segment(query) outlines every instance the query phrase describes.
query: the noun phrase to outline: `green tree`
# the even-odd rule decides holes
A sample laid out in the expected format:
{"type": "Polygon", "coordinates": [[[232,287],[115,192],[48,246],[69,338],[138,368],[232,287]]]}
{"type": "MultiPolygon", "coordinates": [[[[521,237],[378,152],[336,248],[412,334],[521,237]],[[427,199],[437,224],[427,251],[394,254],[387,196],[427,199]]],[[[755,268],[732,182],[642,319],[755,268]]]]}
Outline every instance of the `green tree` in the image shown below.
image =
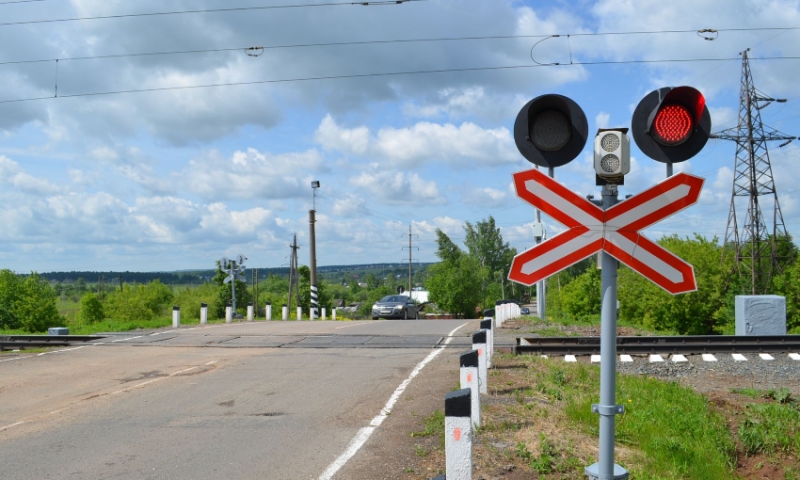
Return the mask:
{"type": "Polygon", "coordinates": [[[103,320],[105,316],[103,305],[94,293],[85,293],[81,299],[80,305],[76,317],[77,321],[82,324],[90,324],[97,323],[103,320]]]}
{"type": "Polygon", "coordinates": [[[144,285],[133,285],[125,283],[121,290],[117,290],[109,296],[104,305],[105,312],[108,318],[129,322],[136,321],[144,321],[154,319],[155,313],[148,307],[143,293],[144,285]]]}
{"type": "Polygon", "coordinates": [[[786,307],[787,331],[794,333],[800,333],[800,261],[796,257],[794,262],[784,267],[782,273],[773,278],[773,293],[777,295],[783,295],[786,299],[786,307]]]}
{"type": "Polygon", "coordinates": [[[731,256],[721,263],[721,248],[716,237],[710,240],[696,234],[692,237],[681,238],[677,235],[663,237],[657,243],[684,260],[693,265],[698,287],[697,291],[673,296],[640,275],[626,267],[621,267],[619,271],[619,282],[620,318],[650,329],[676,332],[680,334],[697,335],[720,333],[730,329],[733,319],[732,310],[734,293],[731,287],[735,281],[730,275],[733,265],[731,256]]]}
{"type": "Polygon", "coordinates": [[[23,329],[30,332],[38,332],[46,330],[47,328],[64,324],[65,320],[58,312],[56,305],[56,295],[54,290],[48,282],[37,274],[33,273],[24,278],[9,270],[0,270],[0,328],[13,329],[23,329]]]}
{"type": "Polygon", "coordinates": [[[465,222],[464,228],[466,237],[464,243],[467,248],[468,253],[474,257],[482,260],[483,266],[487,268],[489,272],[503,271],[507,274],[511,262],[516,254],[516,250],[509,247],[508,243],[504,242],[499,228],[496,225],[493,217],[489,215],[488,219],[479,221],[474,225],[469,222],[465,222]]]}
{"type": "MultiPolygon", "coordinates": [[[[569,317],[579,320],[586,320],[600,314],[601,306],[601,270],[592,268],[579,275],[565,286],[563,286],[560,295],[560,310],[569,317]]],[[[548,283],[552,285],[553,281],[548,283]]]]}
{"type": "Polygon", "coordinates": [[[201,303],[206,303],[208,306],[209,317],[213,318],[214,313],[220,310],[217,304],[219,302],[218,285],[207,282],[199,286],[194,288],[187,287],[178,291],[174,296],[173,300],[176,305],[180,307],[182,318],[187,318],[200,319],[200,311],[201,303]]]}
{"type": "Polygon", "coordinates": [[[458,258],[441,262],[430,267],[431,275],[427,282],[427,286],[430,293],[430,300],[444,310],[464,318],[474,318],[478,307],[482,302],[482,269],[479,260],[469,255],[461,254],[458,258]]]}
{"type": "MultiPolygon", "coordinates": [[[[309,311],[310,307],[310,267],[303,265],[298,268],[298,272],[300,279],[299,283],[301,303],[302,307],[305,312],[309,311]]],[[[317,284],[318,300],[320,308],[324,307],[330,312],[331,300],[324,281],[319,277],[317,284]]]]}
{"type": "Polygon", "coordinates": [[[151,310],[154,316],[163,315],[170,305],[174,297],[172,292],[169,287],[163,284],[160,280],[156,279],[145,285],[140,291],[140,293],[147,308],[151,310]]]}

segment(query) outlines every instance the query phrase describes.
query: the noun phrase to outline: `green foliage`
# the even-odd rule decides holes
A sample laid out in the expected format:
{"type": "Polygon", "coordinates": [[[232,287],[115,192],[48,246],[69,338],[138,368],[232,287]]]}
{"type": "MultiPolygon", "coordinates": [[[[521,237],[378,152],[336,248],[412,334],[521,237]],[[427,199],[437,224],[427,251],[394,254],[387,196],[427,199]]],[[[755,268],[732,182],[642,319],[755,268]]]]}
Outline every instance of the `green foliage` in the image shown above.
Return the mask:
{"type": "MultiPolygon", "coordinates": [[[[309,311],[311,294],[310,289],[310,267],[303,265],[298,268],[298,273],[300,277],[300,281],[299,283],[301,303],[304,311],[309,311]]],[[[325,307],[329,312],[331,305],[331,299],[326,287],[326,283],[318,278],[317,285],[318,300],[320,308],[325,307]]]]}
{"type": "Polygon", "coordinates": [[[381,298],[387,295],[395,294],[387,286],[382,286],[368,292],[366,298],[358,310],[358,314],[361,316],[371,316],[372,309],[372,305],[376,302],[381,298]]]}
{"type": "Polygon", "coordinates": [[[661,239],[658,243],[679,257],[693,265],[698,287],[697,291],[679,295],[671,295],[637,273],[625,267],[619,269],[619,281],[620,319],[650,329],[660,331],[670,330],[681,334],[698,335],[723,332],[733,321],[732,310],[734,288],[730,288],[732,259],[728,259],[725,263],[721,262],[721,249],[716,238],[709,240],[699,235],[689,238],[681,238],[675,234],[661,239]]]}
{"type": "Polygon", "coordinates": [[[56,295],[52,287],[35,272],[26,277],[20,276],[9,270],[0,270],[0,329],[19,329],[29,332],[41,332],[50,327],[63,325],[65,320],[59,313],[56,307],[56,295]]]}
{"type": "Polygon", "coordinates": [[[513,258],[516,254],[516,250],[509,247],[508,243],[504,242],[499,228],[495,226],[495,221],[493,217],[489,215],[488,219],[479,221],[474,225],[467,221],[464,226],[465,236],[464,243],[470,255],[481,260],[484,267],[490,272],[503,272],[507,275],[509,267],[513,258]]]}
{"type": "Polygon", "coordinates": [[[209,319],[217,318],[221,318],[220,316],[214,317],[214,313],[220,311],[219,304],[218,286],[212,283],[207,282],[196,288],[185,288],[178,291],[174,297],[174,304],[180,307],[182,319],[200,319],[200,313],[201,303],[205,303],[208,305],[209,319]]]}
{"type": "Polygon", "coordinates": [[[122,321],[146,321],[163,314],[170,305],[174,297],[171,290],[159,281],[155,280],[145,285],[138,284],[136,285],[124,284],[122,290],[117,290],[110,295],[106,301],[105,312],[109,318],[122,321]]]}
{"type": "Polygon", "coordinates": [[[795,455],[800,454],[800,412],[796,405],[768,403],[764,404],[748,404],[745,419],[739,428],[739,434],[747,454],[765,453],[770,454],[781,452],[789,453],[795,455]]]}
{"type": "Polygon", "coordinates": [[[800,328],[800,261],[796,260],[793,263],[784,268],[783,272],[773,278],[773,293],[777,295],[781,295],[786,297],[787,330],[800,328]]]}
{"type": "Polygon", "coordinates": [[[103,305],[94,293],[85,293],[81,299],[80,306],[76,316],[77,323],[88,324],[94,324],[103,320],[105,316],[103,305]]]}
{"type": "MultiPolygon", "coordinates": [[[[594,268],[590,268],[563,287],[562,288],[559,300],[559,307],[562,312],[571,318],[580,320],[599,315],[601,307],[601,270],[594,268]]],[[[552,288],[552,281],[548,282],[550,288],[552,288]]]]}
{"type": "Polygon", "coordinates": [[[482,270],[478,259],[469,255],[462,253],[450,259],[434,265],[430,268],[431,276],[428,280],[427,285],[430,295],[430,300],[435,303],[442,309],[465,318],[475,318],[476,308],[482,303],[482,285],[481,278],[482,270]]]}

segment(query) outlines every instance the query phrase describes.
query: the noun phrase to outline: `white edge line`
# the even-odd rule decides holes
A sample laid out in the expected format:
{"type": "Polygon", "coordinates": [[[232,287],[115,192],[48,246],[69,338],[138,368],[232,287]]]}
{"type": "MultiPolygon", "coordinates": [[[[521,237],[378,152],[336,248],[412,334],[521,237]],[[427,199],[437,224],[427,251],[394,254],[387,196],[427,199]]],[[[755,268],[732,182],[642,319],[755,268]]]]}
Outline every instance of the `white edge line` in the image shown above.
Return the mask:
{"type": "Polygon", "coordinates": [[[17,422],[9,425],[3,426],[5,427],[0,427],[0,431],[4,431],[13,427],[26,423],[25,421],[19,421],[17,422]]]}
{"type": "Polygon", "coordinates": [[[115,343],[125,341],[141,338],[145,335],[141,335],[139,336],[133,337],[120,339],[114,340],[110,343],[115,343]]]}
{"type": "Polygon", "coordinates": [[[56,353],[70,351],[79,349],[84,348],[87,346],[85,345],[81,346],[72,348],[59,350],[47,352],[45,352],[37,354],[37,356],[42,356],[44,355],[56,353]]]}
{"type": "Polygon", "coordinates": [[[342,468],[357,452],[366,442],[370,437],[374,431],[385,419],[391,412],[392,408],[409,384],[412,379],[419,374],[422,369],[440,353],[442,352],[445,345],[449,344],[453,337],[452,336],[455,332],[469,323],[469,321],[453,329],[448,335],[443,345],[435,348],[428,356],[419,363],[405,380],[398,386],[381,411],[380,414],[373,418],[368,426],[360,429],[342,454],[328,466],[324,472],[320,475],[318,480],[331,480],[338,470],[342,468]]]}

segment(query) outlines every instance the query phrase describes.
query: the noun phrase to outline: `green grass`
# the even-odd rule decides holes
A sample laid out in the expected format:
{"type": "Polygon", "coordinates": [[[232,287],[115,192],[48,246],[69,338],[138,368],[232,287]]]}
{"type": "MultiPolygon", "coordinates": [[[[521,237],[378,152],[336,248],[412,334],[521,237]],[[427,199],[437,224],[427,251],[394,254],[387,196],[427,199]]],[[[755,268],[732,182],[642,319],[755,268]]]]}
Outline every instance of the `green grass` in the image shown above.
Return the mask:
{"type": "Polygon", "coordinates": [[[745,418],[739,429],[739,435],[747,454],[766,453],[764,454],[784,453],[796,455],[800,455],[800,410],[797,405],[792,403],[774,403],[750,404],[746,406],[745,418]]]}
{"type": "MultiPolygon", "coordinates": [[[[616,417],[616,438],[618,443],[630,447],[639,453],[630,470],[635,478],[670,479],[733,479],[736,453],[734,440],[722,416],[714,412],[704,397],[675,383],[668,383],[645,377],[617,376],[617,403],[624,404],[627,412],[616,417]]],[[[537,390],[555,401],[562,401],[567,418],[593,437],[599,434],[599,416],[591,412],[591,404],[598,403],[599,367],[584,365],[545,364],[535,374],[533,384],[537,390]]],[[[538,459],[537,465],[530,464],[538,471],[547,470],[548,456],[559,457],[543,451],[531,456],[538,459]]]]}

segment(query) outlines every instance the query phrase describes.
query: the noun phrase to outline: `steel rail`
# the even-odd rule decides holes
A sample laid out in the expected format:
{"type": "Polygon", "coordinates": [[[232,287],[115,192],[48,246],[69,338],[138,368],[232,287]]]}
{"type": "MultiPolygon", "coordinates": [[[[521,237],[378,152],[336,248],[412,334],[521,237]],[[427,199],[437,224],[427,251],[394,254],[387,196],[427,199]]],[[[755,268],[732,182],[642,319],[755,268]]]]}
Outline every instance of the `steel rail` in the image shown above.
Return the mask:
{"type": "MultiPolygon", "coordinates": [[[[617,337],[617,352],[621,354],[670,354],[733,353],[779,353],[800,351],[800,335],[786,335],[782,336],[689,336],[617,337]]],[[[600,353],[600,337],[517,337],[513,353],[568,354],[588,355],[600,353]]]]}
{"type": "Polygon", "coordinates": [[[69,346],[74,342],[85,342],[105,338],[104,336],[94,335],[0,335],[0,351],[9,350],[19,350],[27,348],[41,348],[59,346],[69,346]]]}

